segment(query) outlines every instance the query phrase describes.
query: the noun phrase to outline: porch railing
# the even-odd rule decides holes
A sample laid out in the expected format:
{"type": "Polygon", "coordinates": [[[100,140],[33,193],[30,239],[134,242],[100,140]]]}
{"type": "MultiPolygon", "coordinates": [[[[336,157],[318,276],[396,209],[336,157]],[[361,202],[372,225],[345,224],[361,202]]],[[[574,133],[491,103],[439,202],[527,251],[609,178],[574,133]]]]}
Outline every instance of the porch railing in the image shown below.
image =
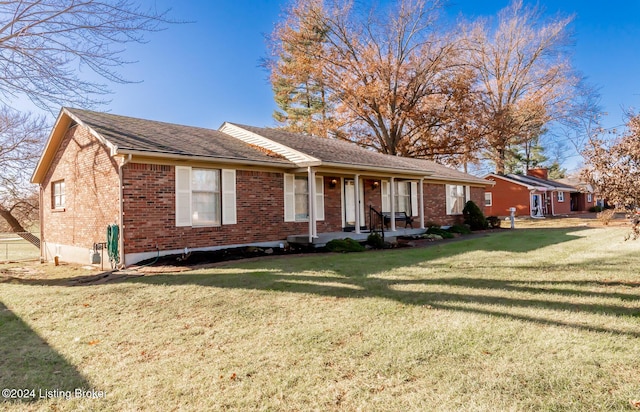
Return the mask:
{"type": "Polygon", "coordinates": [[[382,213],[378,211],[370,205],[369,208],[369,225],[371,233],[380,233],[384,242],[384,217],[382,213]]]}

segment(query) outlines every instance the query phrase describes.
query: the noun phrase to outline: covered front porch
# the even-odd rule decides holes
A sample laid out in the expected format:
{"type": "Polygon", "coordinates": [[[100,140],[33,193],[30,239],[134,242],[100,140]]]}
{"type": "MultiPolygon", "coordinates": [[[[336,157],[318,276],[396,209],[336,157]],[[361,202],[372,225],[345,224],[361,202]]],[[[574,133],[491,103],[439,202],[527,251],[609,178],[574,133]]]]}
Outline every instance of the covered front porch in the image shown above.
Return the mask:
{"type": "MultiPolygon", "coordinates": [[[[330,241],[336,239],[342,239],[349,238],[361,242],[366,241],[371,231],[369,230],[364,230],[358,233],[354,231],[344,232],[337,232],[319,233],[314,237],[310,237],[309,234],[304,234],[292,235],[287,237],[287,242],[291,244],[306,245],[311,245],[315,247],[323,247],[330,241]]],[[[398,237],[420,235],[426,233],[426,228],[418,228],[414,229],[410,228],[397,228],[393,231],[387,230],[384,231],[384,239],[387,241],[393,240],[398,237]]]]}
{"type": "Polygon", "coordinates": [[[360,241],[366,240],[372,230],[383,231],[385,239],[425,233],[424,179],[430,173],[419,170],[385,170],[381,166],[375,170],[350,170],[346,168],[309,166],[305,169],[292,170],[291,174],[285,174],[285,221],[308,221],[308,230],[304,233],[287,236],[288,243],[320,246],[324,246],[329,240],[348,238],[360,241]]]}

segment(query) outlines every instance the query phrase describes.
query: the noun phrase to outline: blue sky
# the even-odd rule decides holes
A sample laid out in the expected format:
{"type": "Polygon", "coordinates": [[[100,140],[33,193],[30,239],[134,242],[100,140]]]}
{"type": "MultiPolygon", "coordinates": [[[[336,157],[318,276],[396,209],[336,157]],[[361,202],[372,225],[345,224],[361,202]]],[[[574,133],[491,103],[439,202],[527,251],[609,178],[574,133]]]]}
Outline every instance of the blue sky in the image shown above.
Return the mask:
{"type": "MultiPolygon", "coordinates": [[[[172,25],[164,31],[148,34],[148,43],[128,46],[124,57],[138,62],[122,68],[124,76],[139,83],[113,86],[112,102],[103,109],[118,114],[216,129],[224,120],[260,126],[273,126],[272,113],[275,107],[266,72],[259,66],[259,60],[266,55],[265,35],[271,32],[287,2],[274,0],[203,0],[199,1],[141,0],[142,4],[154,6],[159,9],[172,8],[171,16],[178,20],[193,21],[193,23],[172,25]]],[[[606,128],[623,124],[623,108],[640,106],[640,0],[612,0],[605,2],[578,0],[540,0],[539,4],[550,14],[577,15],[571,27],[575,41],[574,66],[588,78],[589,82],[600,88],[603,109],[609,114],[603,121],[606,128]]],[[[447,12],[452,16],[462,14],[468,18],[494,15],[510,2],[494,0],[451,0],[447,12]]]]}

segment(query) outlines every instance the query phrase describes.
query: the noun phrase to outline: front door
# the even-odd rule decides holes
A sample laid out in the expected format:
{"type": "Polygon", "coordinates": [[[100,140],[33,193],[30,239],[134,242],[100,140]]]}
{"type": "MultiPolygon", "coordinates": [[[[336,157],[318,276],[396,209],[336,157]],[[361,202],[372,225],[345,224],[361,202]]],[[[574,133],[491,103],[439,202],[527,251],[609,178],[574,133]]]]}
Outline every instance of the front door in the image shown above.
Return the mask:
{"type": "MultiPolygon", "coordinates": [[[[349,228],[355,228],[356,215],[355,190],[355,184],[354,179],[344,178],[343,195],[344,227],[349,228]]],[[[363,204],[364,194],[364,188],[361,179],[359,183],[360,225],[361,229],[365,224],[365,217],[363,204]]]]}
{"type": "Polygon", "coordinates": [[[541,195],[539,194],[532,194],[531,197],[531,216],[534,217],[542,217],[544,216],[543,211],[543,200],[541,195]]]}
{"type": "Polygon", "coordinates": [[[344,179],[344,218],[346,227],[355,227],[355,209],[355,185],[353,179],[344,179]]]}

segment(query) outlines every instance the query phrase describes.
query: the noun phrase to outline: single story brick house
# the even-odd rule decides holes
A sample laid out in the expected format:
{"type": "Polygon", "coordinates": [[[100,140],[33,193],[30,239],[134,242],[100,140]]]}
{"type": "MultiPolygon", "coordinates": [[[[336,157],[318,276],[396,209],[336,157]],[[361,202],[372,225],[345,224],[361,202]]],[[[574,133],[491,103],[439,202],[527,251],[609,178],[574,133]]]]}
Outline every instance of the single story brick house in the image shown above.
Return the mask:
{"type": "MultiPolygon", "coordinates": [[[[64,107],[60,112],[31,180],[40,186],[41,222],[41,257],[46,261],[56,256],[63,261],[87,263],[94,243],[105,242],[107,226],[118,224],[120,265],[126,266],[160,255],[179,254],[186,250],[202,251],[241,246],[279,246],[288,240],[305,239],[309,243],[319,243],[323,235],[338,232],[348,236],[363,235],[371,226],[369,207],[390,213],[403,212],[412,217],[415,230],[424,230],[425,222],[436,222],[443,225],[460,222],[463,204],[470,199],[481,205],[485,198],[485,188],[493,183],[425,160],[410,159],[376,153],[346,141],[308,137],[278,130],[225,123],[217,130],[185,126],[64,107]]],[[[406,226],[391,219],[388,232],[400,233],[406,226]]]]}
{"type": "Polygon", "coordinates": [[[511,174],[504,175],[492,174],[486,175],[485,179],[495,182],[493,186],[487,189],[485,193],[484,212],[486,216],[508,216],[510,207],[515,207],[517,216],[529,215],[533,217],[555,216],[587,211],[596,204],[592,193],[586,193],[577,187],[561,182],[548,179],[548,171],[544,167],[527,170],[527,175],[511,174]]]}

